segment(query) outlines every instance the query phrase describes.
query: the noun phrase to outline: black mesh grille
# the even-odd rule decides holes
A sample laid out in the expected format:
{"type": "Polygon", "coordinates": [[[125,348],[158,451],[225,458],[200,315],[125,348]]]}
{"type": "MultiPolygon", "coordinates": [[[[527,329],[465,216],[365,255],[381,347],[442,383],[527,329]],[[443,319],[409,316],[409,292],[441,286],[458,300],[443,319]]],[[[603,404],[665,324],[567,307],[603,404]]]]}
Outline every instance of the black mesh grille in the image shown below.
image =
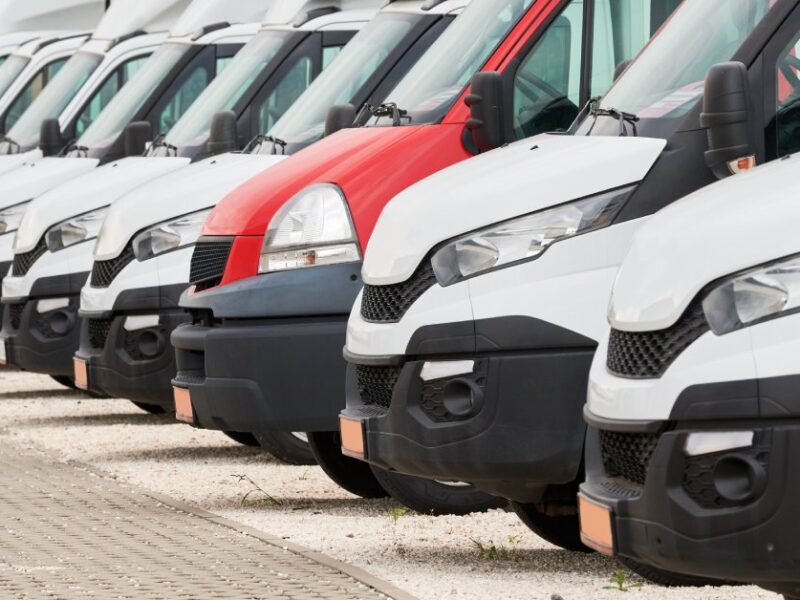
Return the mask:
{"type": "Polygon", "coordinates": [[[430,260],[426,257],[409,280],[398,284],[383,286],[365,285],[362,299],[361,314],[365,320],[373,322],[384,322],[389,323],[399,321],[407,311],[421,295],[435,284],[436,280],[430,260]]]}
{"type": "Polygon", "coordinates": [[[195,285],[198,291],[211,288],[220,284],[222,279],[233,242],[231,239],[222,241],[204,242],[197,242],[192,258],[190,276],[190,285],[195,285]]]}
{"type": "Polygon", "coordinates": [[[659,434],[649,433],[631,433],[600,430],[601,454],[606,473],[610,477],[618,477],[639,485],[645,485],[646,473],[659,439],[659,434]]]}
{"type": "Polygon", "coordinates": [[[19,304],[12,304],[8,306],[9,316],[11,326],[14,330],[18,330],[20,326],[25,306],[24,302],[19,304]]]}
{"type": "Polygon", "coordinates": [[[110,330],[112,323],[112,319],[88,319],[87,322],[90,346],[95,349],[104,349],[110,330]]]}
{"type": "Polygon", "coordinates": [[[90,286],[98,288],[107,288],[126,266],[130,264],[135,258],[132,245],[128,244],[123,251],[118,257],[104,261],[94,261],[91,275],[90,286]]]}
{"type": "Polygon", "coordinates": [[[14,254],[13,267],[13,275],[18,276],[22,276],[26,275],[34,263],[48,250],[44,236],[38,243],[34,249],[26,253],[18,254],[14,254]]]}
{"type": "Polygon", "coordinates": [[[698,299],[690,305],[675,325],[667,329],[647,332],[628,332],[611,329],[607,358],[607,366],[610,371],[620,376],[632,378],[659,378],[683,351],[709,329],[703,310],[701,301],[698,299]]]}
{"type": "Polygon", "coordinates": [[[359,392],[364,402],[369,405],[375,405],[385,408],[390,408],[393,390],[401,372],[401,367],[380,367],[360,365],[356,365],[356,369],[359,392]]]}

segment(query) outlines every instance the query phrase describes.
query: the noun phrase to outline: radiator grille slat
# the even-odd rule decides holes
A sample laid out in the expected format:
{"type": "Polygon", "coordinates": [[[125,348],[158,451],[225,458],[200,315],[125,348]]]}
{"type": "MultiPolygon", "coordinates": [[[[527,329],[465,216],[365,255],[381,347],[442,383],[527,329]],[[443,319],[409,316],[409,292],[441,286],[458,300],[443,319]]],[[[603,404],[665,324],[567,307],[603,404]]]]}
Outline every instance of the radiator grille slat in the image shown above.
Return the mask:
{"type": "Polygon", "coordinates": [[[190,276],[190,285],[195,285],[197,292],[214,287],[221,283],[233,243],[232,239],[219,241],[197,242],[192,258],[190,276]]]}
{"type": "Polygon", "coordinates": [[[14,276],[22,276],[26,275],[35,262],[47,251],[46,239],[42,237],[34,249],[26,253],[16,254],[14,256],[12,271],[14,276]]]}
{"type": "Polygon", "coordinates": [[[104,261],[95,261],[92,268],[90,286],[98,288],[107,288],[122,271],[127,266],[135,259],[134,251],[131,243],[129,243],[118,257],[104,261]]]}
{"type": "Polygon", "coordinates": [[[426,257],[411,277],[403,283],[381,286],[365,285],[362,297],[361,314],[364,319],[371,322],[380,322],[387,323],[398,322],[408,310],[425,292],[436,284],[436,278],[430,260],[426,257]]]}

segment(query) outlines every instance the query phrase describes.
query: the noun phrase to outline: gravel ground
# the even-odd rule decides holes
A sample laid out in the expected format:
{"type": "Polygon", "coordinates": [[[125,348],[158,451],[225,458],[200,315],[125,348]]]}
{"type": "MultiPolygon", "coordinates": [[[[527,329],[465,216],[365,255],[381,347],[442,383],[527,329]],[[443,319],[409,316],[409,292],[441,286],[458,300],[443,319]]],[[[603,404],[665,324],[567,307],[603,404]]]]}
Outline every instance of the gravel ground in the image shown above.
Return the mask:
{"type": "MultiPolygon", "coordinates": [[[[559,550],[533,535],[514,515],[499,510],[463,517],[432,517],[401,513],[392,502],[359,499],[335,486],[318,467],[282,466],[262,452],[237,445],[219,432],[203,431],[142,412],[128,401],[91,399],[63,388],[45,376],[0,370],[0,433],[23,445],[55,450],[65,460],[82,461],[121,479],[186,502],[358,566],[425,600],[480,598],[549,600],[557,595],[566,600],[619,598],[621,592],[607,588],[610,578],[619,568],[613,560],[599,555],[586,555],[559,550]],[[477,548],[498,548],[498,558],[491,558],[477,548]]],[[[644,584],[631,590],[634,597],[685,600],[779,599],[777,595],[752,587],[664,589],[644,584]]],[[[627,584],[642,583],[629,574],[627,584]]]]}

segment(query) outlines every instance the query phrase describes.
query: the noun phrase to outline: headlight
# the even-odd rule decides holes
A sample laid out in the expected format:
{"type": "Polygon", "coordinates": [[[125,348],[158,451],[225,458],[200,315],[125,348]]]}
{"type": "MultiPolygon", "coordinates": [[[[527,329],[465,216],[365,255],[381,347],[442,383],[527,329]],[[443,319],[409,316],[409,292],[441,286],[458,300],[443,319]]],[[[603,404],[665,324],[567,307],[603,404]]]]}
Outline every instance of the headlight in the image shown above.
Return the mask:
{"type": "Polygon", "coordinates": [[[13,232],[17,230],[26,210],[30,200],[8,207],[0,211],[0,235],[13,232]]]}
{"type": "Polygon", "coordinates": [[[610,225],[632,190],[631,186],[552,208],[497,224],[451,241],[436,251],[431,260],[436,277],[440,285],[447,286],[477,275],[525,261],[536,259],[550,246],[556,242],[610,225]]]}
{"type": "Polygon", "coordinates": [[[45,236],[48,249],[52,252],[59,251],[75,244],[96,238],[109,208],[104,207],[99,209],[80,215],[56,225],[47,231],[45,236]]]}
{"type": "Polygon", "coordinates": [[[138,261],[144,261],[169,251],[195,243],[200,235],[203,225],[212,209],[204,209],[154,226],[137,234],[134,238],[132,244],[134,253],[138,261]]]}
{"type": "Polygon", "coordinates": [[[732,277],[713,288],[703,300],[703,307],[708,322],[713,332],[719,336],[763,321],[793,313],[800,310],[800,256],[795,256],[732,277]]]}
{"type": "Polygon", "coordinates": [[[355,231],[344,195],[337,186],[330,184],[318,184],[304,189],[287,202],[273,218],[268,226],[259,262],[259,272],[263,273],[332,264],[355,262],[362,259],[355,231]]]}

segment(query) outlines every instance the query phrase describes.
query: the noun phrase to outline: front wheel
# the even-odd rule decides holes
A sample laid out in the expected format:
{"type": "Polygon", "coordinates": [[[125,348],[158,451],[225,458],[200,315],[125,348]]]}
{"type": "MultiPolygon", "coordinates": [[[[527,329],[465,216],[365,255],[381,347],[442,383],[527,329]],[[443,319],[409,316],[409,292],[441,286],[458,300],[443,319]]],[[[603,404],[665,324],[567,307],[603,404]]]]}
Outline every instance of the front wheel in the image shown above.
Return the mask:
{"type": "Polygon", "coordinates": [[[292,465],[313,465],[317,464],[309,446],[307,434],[296,432],[268,431],[270,432],[256,432],[253,434],[256,440],[260,443],[261,447],[268,451],[271,455],[280,461],[292,465]]]}
{"type": "Polygon", "coordinates": [[[443,482],[406,475],[374,467],[372,467],[373,473],[380,484],[393,498],[405,506],[419,513],[434,515],[464,515],[505,506],[508,502],[480,491],[470,484],[443,482]]]}
{"type": "Polygon", "coordinates": [[[154,405],[137,402],[132,401],[133,404],[142,410],[151,414],[156,415],[163,415],[167,413],[167,410],[163,407],[158,405],[154,405]]]}
{"type": "Polygon", "coordinates": [[[385,498],[388,494],[374,476],[369,464],[343,455],[341,449],[341,438],[339,432],[311,432],[307,434],[309,446],[316,461],[326,474],[330,478],[342,488],[363,498],[385,498]]]}
{"type": "Polygon", "coordinates": [[[631,559],[626,557],[617,557],[620,563],[641,577],[655,584],[665,587],[697,587],[729,585],[729,583],[718,580],[696,576],[672,572],[660,569],[631,559]]]}
{"type": "Polygon", "coordinates": [[[260,447],[260,445],[254,434],[246,432],[222,431],[226,436],[240,444],[249,447],[260,447]]]}
{"type": "Polygon", "coordinates": [[[573,515],[570,510],[565,514],[550,515],[538,509],[536,505],[528,503],[512,502],[511,507],[524,524],[536,534],[547,542],[567,550],[586,553],[593,552],[587,547],[580,541],[580,527],[577,509],[573,515]]]}

